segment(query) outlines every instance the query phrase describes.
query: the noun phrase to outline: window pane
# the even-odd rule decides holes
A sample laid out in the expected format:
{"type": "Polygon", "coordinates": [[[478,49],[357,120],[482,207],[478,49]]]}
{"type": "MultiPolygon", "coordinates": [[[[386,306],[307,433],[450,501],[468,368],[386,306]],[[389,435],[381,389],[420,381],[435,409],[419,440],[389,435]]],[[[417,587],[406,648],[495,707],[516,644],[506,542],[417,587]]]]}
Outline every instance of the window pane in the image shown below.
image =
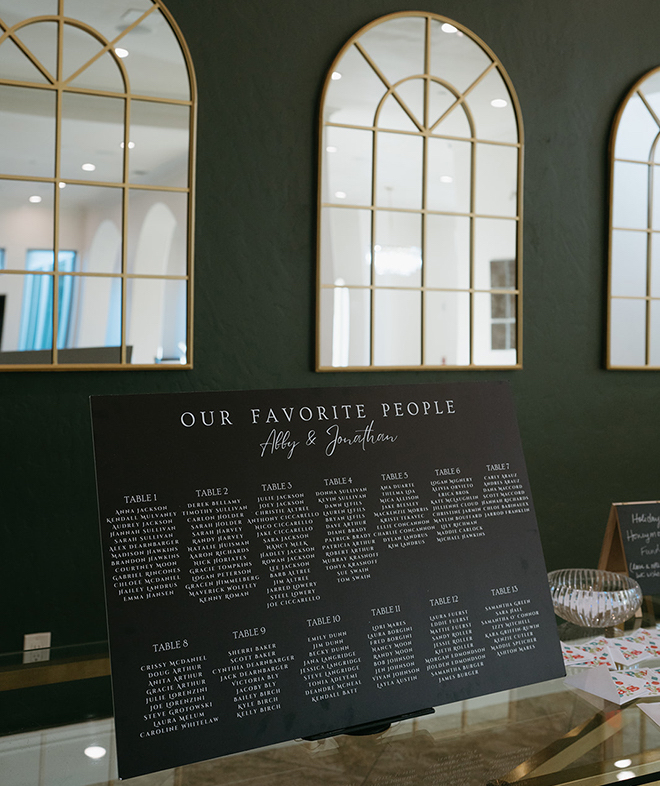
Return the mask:
{"type": "Polygon", "coordinates": [[[650,302],[650,340],[649,363],[653,366],[660,366],[660,301],[655,300],[650,302]]]}
{"type": "Polygon", "coordinates": [[[83,70],[69,83],[72,87],[123,93],[126,89],[123,77],[116,60],[108,51],[83,70]]]}
{"type": "MultiPolygon", "coordinates": [[[[400,130],[412,132],[418,132],[418,128],[412,119],[409,113],[404,110],[398,100],[392,94],[386,98],[381,107],[376,119],[376,124],[379,128],[388,129],[400,130]]],[[[408,106],[411,112],[413,110],[408,106]]]]}
{"type": "Polygon", "coordinates": [[[127,279],[127,349],[131,346],[131,364],[157,364],[162,363],[177,364],[186,363],[187,281],[156,279],[138,279],[127,279]]]}
{"type": "Polygon", "coordinates": [[[81,259],[81,270],[88,273],[121,273],[121,263],[122,189],[93,186],[68,185],[59,191],[60,199],[60,244],[64,247],[77,249],[81,259]]]}
{"type": "Polygon", "coordinates": [[[334,284],[339,280],[348,285],[369,285],[371,281],[371,211],[327,207],[322,209],[321,242],[320,256],[321,262],[321,283],[326,284],[334,284]]]}
{"type": "Polygon", "coordinates": [[[425,82],[423,79],[410,79],[396,86],[396,93],[416,120],[419,125],[423,126],[424,120],[425,82]]]}
{"type": "Polygon", "coordinates": [[[480,214],[502,216],[515,216],[517,212],[517,204],[518,148],[494,145],[478,144],[476,158],[476,212],[480,214]]]}
{"type": "Polygon", "coordinates": [[[346,287],[335,287],[322,290],[321,297],[322,320],[321,325],[321,365],[327,367],[368,366],[370,359],[371,311],[371,290],[359,289],[350,289],[346,287]]]}
{"type": "Polygon", "coordinates": [[[23,181],[0,180],[0,241],[5,249],[5,268],[13,270],[25,270],[29,249],[39,248],[49,252],[49,260],[52,270],[53,250],[53,184],[23,181]]]}
{"type": "Polygon", "coordinates": [[[647,287],[647,245],[648,233],[618,230],[612,232],[611,265],[611,294],[615,296],[645,296],[647,287]]]}
{"type": "Polygon", "coordinates": [[[433,134],[449,136],[472,137],[471,129],[464,108],[462,104],[456,104],[457,97],[444,86],[432,80],[429,85],[429,125],[433,134]],[[449,108],[453,107],[446,118],[445,114],[449,108]]]}
{"type": "MultiPolygon", "coordinates": [[[[19,350],[24,351],[50,349],[52,345],[53,295],[53,277],[49,275],[24,275],[24,281],[18,345],[19,350]]],[[[52,264],[43,267],[52,267],[52,264]]]]}
{"type": "Polygon", "coordinates": [[[448,288],[469,288],[469,277],[470,219],[466,217],[427,215],[426,220],[425,285],[429,287],[448,288]]]}
{"type": "Polygon", "coordinates": [[[442,25],[440,21],[432,20],[431,25],[431,73],[441,76],[459,91],[464,92],[491,63],[491,59],[481,47],[468,36],[442,30],[442,25]]]}
{"type": "Polygon", "coordinates": [[[63,70],[66,80],[71,80],[70,84],[75,87],[124,93],[126,86],[119,66],[113,55],[107,52],[96,59],[91,65],[87,65],[90,61],[102,48],[101,43],[89,33],[71,25],[65,25],[63,29],[63,70]],[[78,73],[84,66],[84,70],[78,73]],[[78,74],[73,80],[74,74],[78,74]]]}
{"type": "Polygon", "coordinates": [[[378,366],[398,366],[419,365],[421,361],[421,293],[417,291],[385,290],[375,290],[374,297],[374,364],[378,366]]]}
{"type": "Polygon", "coordinates": [[[512,100],[505,82],[497,69],[493,69],[468,95],[466,100],[469,108],[473,115],[476,135],[478,139],[513,143],[518,142],[518,129],[512,100]]]}
{"type": "Polygon", "coordinates": [[[421,137],[383,132],[378,132],[377,137],[377,191],[376,204],[381,207],[394,207],[420,209],[422,197],[422,167],[423,141],[421,137]]]}
{"type": "Polygon", "coordinates": [[[655,112],[656,116],[660,114],[660,77],[657,72],[649,74],[642,84],[639,92],[641,92],[653,111],[655,112]]]}
{"type": "Polygon", "coordinates": [[[123,6],[119,5],[109,4],[107,0],[64,0],[64,15],[85,22],[99,32],[110,41],[116,38],[120,31],[138,19],[140,15],[154,7],[152,0],[131,0],[123,6]]]}
{"type": "Polygon", "coordinates": [[[58,12],[58,5],[57,0],[21,0],[20,4],[14,0],[1,0],[0,5],[0,18],[9,26],[13,26],[19,22],[36,16],[49,15],[56,15],[58,12]]]}
{"type": "Polygon", "coordinates": [[[470,209],[471,177],[471,143],[429,138],[428,142],[427,187],[427,198],[426,207],[431,210],[468,213],[470,209]]]}
{"type": "Polygon", "coordinates": [[[390,20],[374,26],[360,37],[359,42],[378,66],[391,84],[408,77],[424,73],[425,20],[417,17],[403,17],[390,20]]]}
{"type": "Polygon", "coordinates": [[[477,289],[490,289],[497,286],[493,284],[492,275],[493,271],[492,264],[493,260],[515,260],[517,256],[516,252],[517,238],[517,222],[513,220],[499,219],[481,219],[475,219],[474,284],[477,289]]]}
{"type": "Polygon", "coordinates": [[[3,318],[1,327],[0,356],[0,364],[51,363],[52,331],[52,275],[0,274],[0,299],[2,303],[3,318]]]}
{"type": "Polygon", "coordinates": [[[660,297],[660,234],[654,233],[649,234],[649,241],[651,244],[651,278],[650,295],[653,297],[660,297]]]}
{"type": "Polygon", "coordinates": [[[130,107],[129,164],[129,178],[131,183],[184,187],[188,186],[188,167],[190,124],[190,107],[133,100],[130,107]]]}
{"type": "Polygon", "coordinates": [[[116,42],[116,46],[126,49],[129,53],[125,60],[130,82],[130,89],[133,94],[184,100],[190,100],[190,86],[187,69],[182,49],[167,21],[160,11],[156,10],[137,26],[116,42]]]}
{"type": "MultiPolygon", "coordinates": [[[[8,38],[0,44],[0,73],[3,79],[12,80],[24,81],[42,84],[50,84],[45,76],[32,61],[11,39],[8,38]]],[[[0,18],[4,18],[1,14],[0,18]]]]}
{"type": "Polygon", "coordinates": [[[474,293],[474,363],[481,365],[515,365],[517,361],[516,340],[516,308],[517,296],[504,294],[474,293]]]}
{"type": "Polygon", "coordinates": [[[645,366],[646,338],[646,300],[612,299],[610,315],[610,361],[611,365],[634,366],[645,366]]]}
{"type": "Polygon", "coordinates": [[[443,366],[441,365],[469,365],[470,339],[470,309],[469,292],[427,292],[425,303],[425,365],[443,366]]]}
{"type": "Polygon", "coordinates": [[[128,272],[141,275],[174,276],[182,276],[187,274],[187,216],[188,198],[186,193],[152,191],[132,189],[129,194],[127,268],[128,272]]]}
{"type": "Polygon", "coordinates": [[[9,86],[0,86],[0,136],[3,141],[0,151],[0,174],[16,174],[24,176],[54,177],[55,132],[55,92],[50,90],[32,89],[9,86]]]}
{"type": "Polygon", "coordinates": [[[646,228],[648,224],[648,187],[649,167],[645,165],[620,162],[614,163],[613,210],[612,226],[624,228],[646,228]]]}
{"type": "Polygon", "coordinates": [[[337,65],[336,70],[340,77],[329,82],[325,97],[324,112],[324,121],[352,125],[373,126],[376,108],[386,89],[383,83],[355,46],[351,46],[346,52],[337,65]]]}
{"type": "Polygon", "coordinates": [[[380,286],[409,287],[421,287],[421,247],[422,241],[421,237],[422,223],[420,214],[412,213],[399,213],[391,211],[377,211],[375,222],[375,240],[374,249],[375,283],[380,286]]]}
{"type": "Polygon", "coordinates": [[[61,176],[63,180],[70,179],[110,182],[121,182],[123,178],[123,163],[124,119],[125,101],[121,99],[70,93],[63,93],[62,100],[61,176]]]}
{"type": "Polygon", "coordinates": [[[650,160],[652,145],[660,129],[645,105],[638,95],[633,95],[629,101],[621,117],[617,132],[615,148],[615,157],[619,158],[646,161],[650,160]]]}
{"type": "Polygon", "coordinates": [[[373,132],[333,127],[326,127],[324,132],[323,157],[324,167],[323,178],[324,188],[322,202],[341,203],[356,205],[370,205],[372,201],[372,158],[373,132]]]}
{"type": "Polygon", "coordinates": [[[71,315],[65,343],[58,354],[58,363],[121,363],[121,277],[114,278],[78,276],[62,276],[63,282],[70,292],[71,306],[71,315]]]}
{"type": "Polygon", "coordinates": [[[37,22],[28,24],[16,31],[15,35],[50,74],[54,78],[57,72],[57,49],[58,25],[54,22],[37,22]]]}

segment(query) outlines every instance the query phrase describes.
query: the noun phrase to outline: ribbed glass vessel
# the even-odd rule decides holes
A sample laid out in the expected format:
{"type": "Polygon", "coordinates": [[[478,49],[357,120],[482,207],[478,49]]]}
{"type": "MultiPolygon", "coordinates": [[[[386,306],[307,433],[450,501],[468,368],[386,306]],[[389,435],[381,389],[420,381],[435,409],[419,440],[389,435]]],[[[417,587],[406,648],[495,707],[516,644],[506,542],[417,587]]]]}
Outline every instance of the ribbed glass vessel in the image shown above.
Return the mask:
{"type": "Polygon", "coordinates": [[[577,625],[597,628],[614,626],[632,617],[641,604],[642,592],[638,583],[629,577],[613,572],[590,569],[565,569],[549,572],[548,577],[555,613],[560,617],[577,625]]]}

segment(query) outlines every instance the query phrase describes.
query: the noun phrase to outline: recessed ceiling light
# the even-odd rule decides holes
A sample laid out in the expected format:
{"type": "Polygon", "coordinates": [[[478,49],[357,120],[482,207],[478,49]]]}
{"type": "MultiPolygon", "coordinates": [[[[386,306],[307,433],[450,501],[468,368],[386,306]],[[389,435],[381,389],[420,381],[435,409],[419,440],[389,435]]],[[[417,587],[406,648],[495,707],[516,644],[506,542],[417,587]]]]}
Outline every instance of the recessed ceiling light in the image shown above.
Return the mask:
{"type": "Polygon", "coordinates": [[[124,48],[118,47],[116,47],[114,51],[119,58],[124,58],[128,56],[129,54],[128,50],[124,48]]]}
{"type": "Polygon", "coordinates": [[[66,183],[61,181],[58,183],[58,187],[61,189],[63,189],[66,187],[66,183]]]}
{"type": "Polygon", "coordinates": [[[345,192],[341,191],[337,191],[336,193],[335,191],[335,197],[339,199],[345,199],[347,195],[345,192]]]}
{"type": "Polygon", "coordinates": [[[340,72],[334,71],[333,70],[331,77],[332,80],[336,81],[341,79],[342,78],[342,74],[340,72]]]}
{"type": "Polygon", "coordinates": [[[444,175],[440,177],[440,181],[443,183],[452,183],[453,181],[453,177],[446,175],[444,175]]]}
{"type": "Polygon", "coordinates": [[[331,145],[326,147],[326,152],[330,153],[334,153],[337,152],[337,147],[331,145]]]}
{"type": "Polygon", "coordinates": [[[499,99],[494,99],[490,102],[492,107],[498,108],[502,108],[506,107],[508,104],[507,100],[497,98],[499,99]]]}
{"type": "Polygon", "coordinates": [[[34,195],[29,197],[29,202],[32,203],[39,203],[42,201],[42,197],[37,195],[34,195]]]}
{"type": "Polygon", "coordinates": [[[84,163],[81,168],[85,171],[86,171],[90,172],[95,171],[96,167],[94,164],[90,163],[84,163]]]}
{"type": "Polygon", "coordinates": [[[105,756],[107,752],[105,748],[95,745],[86,747],[83,754],[92,759],[99,759],[105,756]]]}
{"type": "Polygon", "coordinates": [[[622,759],[615,761],[614,765],[618,768],[625,768],[629,767],[632,763],[632,759],[622,759]]]}
{"type": "MultiPolygon", "coordinates": [[[[129,149],[133,149],[135,147],[135,143],[131,141],[129,141],[128,146],[129,149]]],[[[124,141],[120,142],[120,146],[123,150],[124,149],[125,145],[124,141]]]]}
{"type": "Polygon", "coordinates": [[[442,31],[446,33],[455,33],[457,32],[457,28],[455,26],[448,23],[443,23],[441,26],[442,31]]]}

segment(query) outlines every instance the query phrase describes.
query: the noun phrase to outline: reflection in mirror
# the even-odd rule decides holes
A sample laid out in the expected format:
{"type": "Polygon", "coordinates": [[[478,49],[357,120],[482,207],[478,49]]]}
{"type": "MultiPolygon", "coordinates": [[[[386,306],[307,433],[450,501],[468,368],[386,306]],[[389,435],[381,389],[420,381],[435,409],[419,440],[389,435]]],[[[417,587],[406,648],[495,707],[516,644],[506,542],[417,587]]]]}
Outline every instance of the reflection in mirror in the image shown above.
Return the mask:
{"type": "Polygon", "coordinates": [[[427,365],[438,366],[465,366],[469,364],[470,352],[470,300],[468,292],[444,292],[430,291],[426,293],[425,308],[425,333],[426,337],[425,352],[425,361],[427,365]]]}
{"type": "Polygon", "coordinates": [[[486,70],[492,64],[492,59],[480,44],[457,28],[453,32],[447,27],[448,23],[432,19],[430,28],[431,40],[430,55],[431,59],[430,68],[432,74],[436,74],[455,87],[459,93],[464,93],[486,70]]]}
{"type": "Polygon", "coordinates": [[[191,141],[194,121],[192,79],[184,45],[160,0],[109,0],[25,0],[19,6],[0,0],[0,25],[21,24],[0,45],[0,132],[4,140],[0,160],[0,365],[4,370],[99,367],[191,367],[191,353],[191,141]],[[62,52],[59,74],[57,52],[62,52]]]}
{"type": "Polygon", "coordinates": [[[64,93],[62,104],[60,176],[65,179],[105,182],[121,182],[123,178],[123,167],[124,115],[125,103],[122,99],[73,93],[64,93]]]}
{"type": "Polygon", "coordinates": [[[610,340],[610,362],[616,366],[643,366],[646,358],[646,316],[647,308],[645,299],[634,299],[616,298],[611,301],[610,322],[611,327],[610,340]]]}
{"type": "Polygon", "coordinates": [[[188,106],[133,100],[130,107],[129,178],[132,183],[152,185],[185,187],[188,181],[188,144],[190,120],[190,111],[188,106]]]}
{"type": "Polygon", "coordinates": [[[325,132],[324,147],[326,153],[324,179],[324,202],[329,203],[356,205],[370,205],[372,200],[371,191],[372,144],[373,136],[370,132],[348,128],[328,127],[325,132]]]}
{"type": "Polygon", "coordinates": [[[660,302],[660,177],[658,153],[660,146],[660,69],[655,69],[637,82],[630,91],[618,111],[613,126],[611,145],[611,197],[609,269],[608,347],[607,368],[644,369],[660,368],[660,330],[658,306],[660,302]]]}
{"type": "Polygon", "coordinates": [[[427,145],[428,166],[431,171],[439,173],[439,177],[431,178],[427,184],[426,204],[429,210],[453,213],[470,213],[471,181],[471,164],[472,146],[469,142],[429,138],[427,145]]]}
{"type": "Polygon", "coordinates": [[[474,355],[478,362],[484,365],[516,365],[516,295],[510,294],[477,292],[474,297],[474,355]]]}
{"type": "Polygon", "coordinates": [[[411,15],[402,15],[393,23],[382,23],[371,27],[359,37],[358,44],[378,66],[390,84],[394,84],[400,80],[424,73],[425,32],[425,19],[411,15]]]}
{"type": "Polygon", "coordinates": [[[127,309],[127,345],[133,348],[131,362],[135,364],[185,364],[187,351],[186,342],[186,319],[187,285],[185,281],[154,279],[128,278],[126,287],[127,309]]]}
{"type": "Polygon", "coordinates": [[[320,326],[320,351],[326,365],[336,367],[360,367],[368,365],[370,354],[371,297],[370,290],[345,286],[343,280],[338,277],[335,288],[323,290],[324,306],[322,313],[323,321],[320,326]]]}
{"type": "Polygon", "coordinates": [[[476,211],[481,214],[489,215],[512,216],[517,215],[517,151],[513,148],[498,145],[478,144],[476,152],[476,170],[477,174],[476,193],[476,211]]]}
{"type": "Polygon", "coordinates": [[[414,287],[419,288],[421,284],[422,253],[422,217],[416,213],[385,211],[376,211],[375,217],[374,274],[374,282],[376,286],[404,288],[414,287]]]}
{"type": "Polygon", "coordinates": [[[426,242],[425,263],[426,283],[428,287],[438,289],[470,289],[470,219],[466,216],[427,215],[426,220],[426,242]]]}
{"type": "Polygon", "coordinates": [[[55,169],[55,103],[56,97],[54,93],[46,90],[25,89],[21,87],[0,85],[0,134],[3,140],[0,150],[0,175],[16,175],[40,177],[53,177],[55,169]]]}
{"type": "Polygon", "coordinates": [[[611,291],[613,296],[644,297],[646,293],[647,279],[647,248],[648,240],[647,233],[624,230],[615,230],[612,234],[611,267],[611,291]]]}
{"type": "Polygon", "coordinates": [[[406,291],[382,288],[374,291],[374,363],[378,366],[396,367],[417,366],[421,364],[421,334],[419,328],[421,317],[421,297],[418,291],[406,291]]]}
{"type": "Polygon", "coordinates": [[[4,268],[8,270],[28,270],[28,256],[30,250],[36,248],[49,251],[52,262],[53,256],[54,187],[52,183],[48,183],[22,180],[0,180],[0,243],[4,251],[4,268]]]}
{"type": "Polygon", "coordinates": [[[371,211],[363,210],[349,210],[331,207],[324,207],[321,213],[323,245],[321,252],[320,274],[324,285],[333,285],[338,278],[347,286],[369,286],[371,279],[371,211]]]}
{"type": "Polygon", "coordinates": [[[132,188],[129,194],[129,216],[127,238],[127,272],[133,274],[165,277],[170,276],[186,276],[186,245],[185,220],[187,213],[187,194],[172,192],[145,191],[132,188]]]}
{"type": "MultiPolygon", "coordinates": [[[[5,26],[12,27],[18,23],[34,17],[46,15],[56,15],[58,12],[58,0],[21,0],[20,4],[14,0],[0,0],[0,18],[5,26]]],[[[79,0],[86,3],[89,0],[79,0]]]]}
{"type": "Polygon", "coordinates": [[[318,369],[402,367],[461,368],[520,366],[520,308],[519,269],[522,143],[520,139],[517,100],[503,68],[487,47],[462,26],[432,13],[397,13],[375,21],[350,39],[328,72],[321,111],[319,210],[318,369]],[[359,290],[368,301],[356,321],[342,319],[342,331],[335,330],[337,313],[359,290]],[[340,335],[343,349],[334,346],[340,335]]]}
{"type": "Polygon", "coordinates": [[[480,218],[475,221],[474,276],[476,289],[487,290],[505,288],[510,290],[510,286],[503,287],[498,283],[499,277],[494,277],[493,261],[508,258],[514,281],[516,268],[515,262],[516,254],[516,244],[518,231],[517,222],[513,220],[480,218]]]}
{"type": "Polygon", "coordinates": [[[377,133],[377,143],[376,204],[381,207],[420,209],[422,200],[423,142],[422,137],[407,135],[398,135],[391,133],[377,133]]]}

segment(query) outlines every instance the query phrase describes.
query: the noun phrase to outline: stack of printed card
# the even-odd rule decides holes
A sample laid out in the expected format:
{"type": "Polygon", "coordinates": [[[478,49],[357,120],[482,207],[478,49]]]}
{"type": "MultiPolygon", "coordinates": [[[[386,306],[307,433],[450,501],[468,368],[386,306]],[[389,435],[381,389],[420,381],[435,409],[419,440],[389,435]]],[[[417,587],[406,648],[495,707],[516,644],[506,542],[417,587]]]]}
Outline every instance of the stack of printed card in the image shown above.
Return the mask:
{"type": "Polygon", "coordinates": [[[566,666],[580,667],[580,670],[567,678],[566,683],[619,704],[623,704],[638,698],[660,695],[660,670],[638,666],[644,661],[660,657],[660,632],[640,629],[630,635],[619,638],[598,637],[577,645],[561,643],[566,666]],[[593,672],[581,674],[582,668],[592,668],[593,672]]]}

